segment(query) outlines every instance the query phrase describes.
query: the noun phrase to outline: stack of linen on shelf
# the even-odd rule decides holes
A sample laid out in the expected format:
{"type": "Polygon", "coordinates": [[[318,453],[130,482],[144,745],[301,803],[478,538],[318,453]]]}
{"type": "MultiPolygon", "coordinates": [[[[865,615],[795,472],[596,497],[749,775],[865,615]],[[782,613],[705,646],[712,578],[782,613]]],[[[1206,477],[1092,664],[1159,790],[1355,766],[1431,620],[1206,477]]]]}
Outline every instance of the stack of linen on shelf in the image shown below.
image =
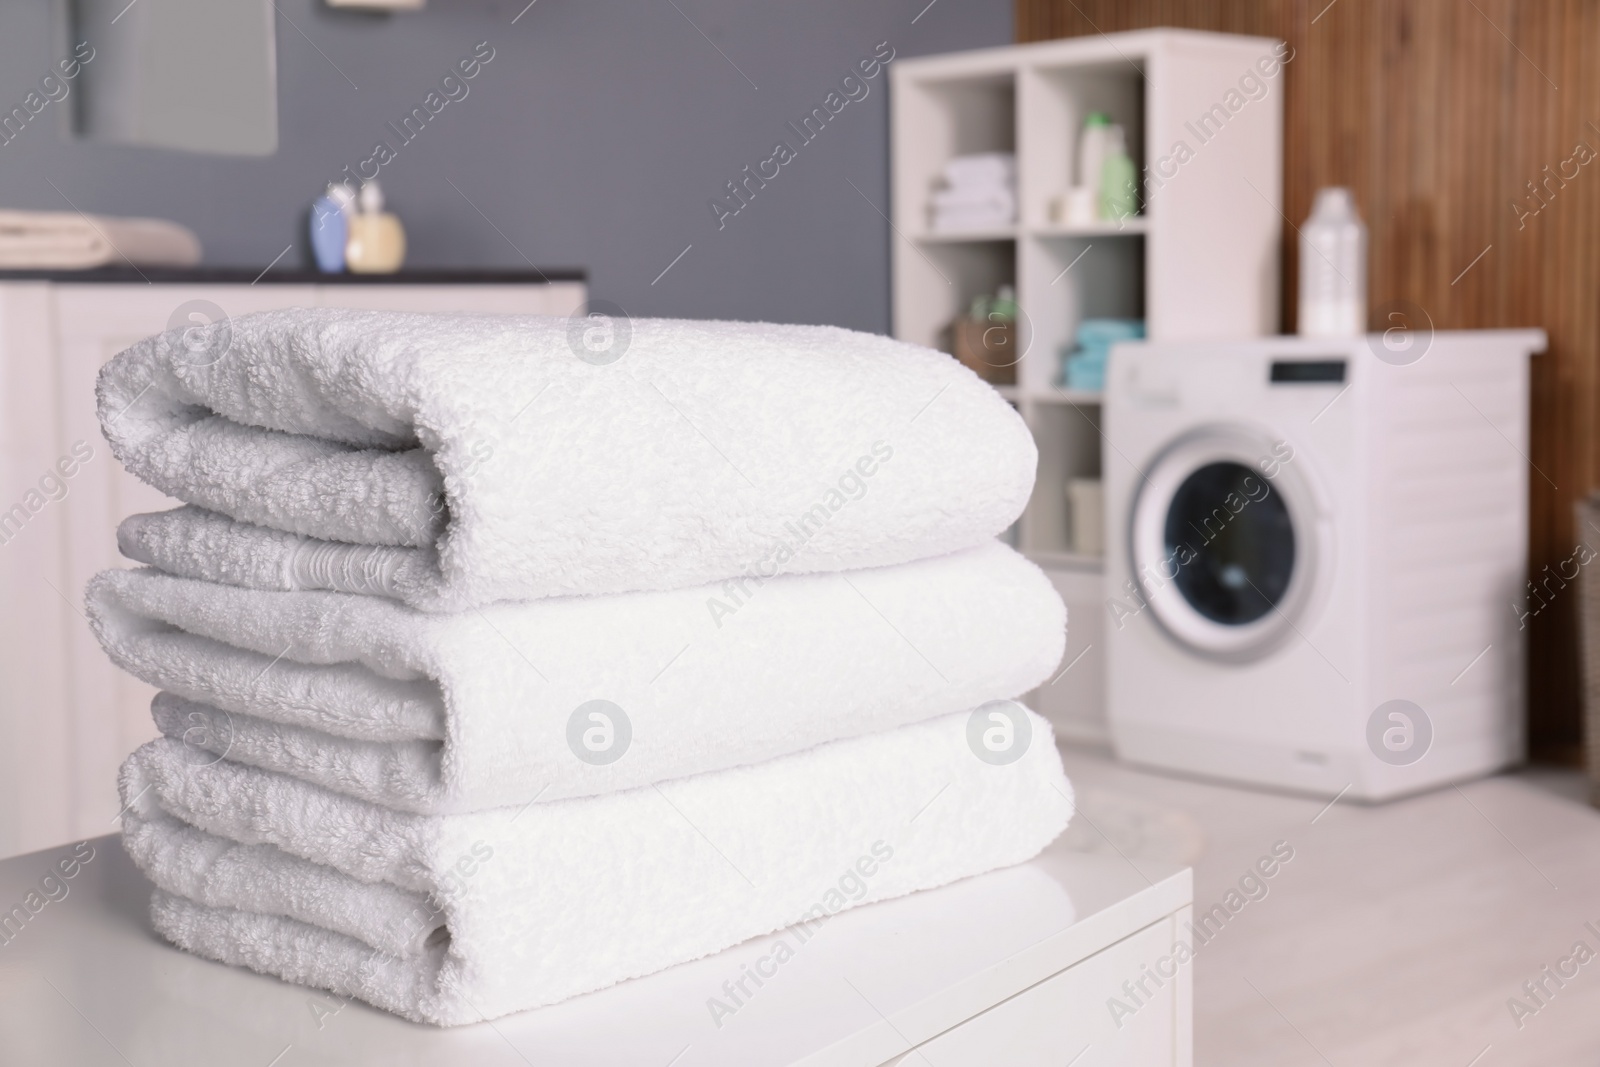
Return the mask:
{"type": "Polygon", "coordinates": [[[102,428],[127,469],[186,506],[122,523],[120,549],[147,568],[103,572],[89,586],[92,625],[117,664],[162,690],[152,709],[163,736],[134,752],[122,769],[125,847],[153,882],[155,929],[194,953],[353,996],[419,1021],[455,1025],[538,1006],[687,961],[793,924],[1030,859],[1065,827],[1073,804],[1046,722],[1010,699],[1043,682],[1062,656],[1066,610],[1042,572],[996,540],[1030,495],[1038,455],[1023,422],[991,389],[945,354],[836,328],[649,320],[615,323],[613,348],[597,356],[564,319],[416,315],[325,310],[272,312],[146,339],[106,365],[98,385],[102,428]],[[831,890],[849,868],[866,887],[854,902],[831,890]]]}
{"type": "Polygon", "coordinates": [[[42,269],[75,270],[122,266],[187,267],[200,263],[202,247],[193,232],[179,224],[162,219],[105,217],[74,213],[0,210],[0,270],[42,269]]]}
{"type": "Polygon", "coordinates": [[[1075,347],[1063,353],[1062,384],[1069,389],[1103,392],[1110,348],[1116,343],[1140,340],[1145,337],[1145,324],[1143,320],[1100,318],[1087,318],[1081,321],[1075,333],[1075,347]]]}
{"type": "Polygon", "coordinates": [[[1013,225],[1017,219],[1016,161],[1013,153],[983,153],[952,158],[942,170],[942,188],[934,192],[931,207],[931,227],[934,232],[961,232],[999,229],[1013,225]]]}

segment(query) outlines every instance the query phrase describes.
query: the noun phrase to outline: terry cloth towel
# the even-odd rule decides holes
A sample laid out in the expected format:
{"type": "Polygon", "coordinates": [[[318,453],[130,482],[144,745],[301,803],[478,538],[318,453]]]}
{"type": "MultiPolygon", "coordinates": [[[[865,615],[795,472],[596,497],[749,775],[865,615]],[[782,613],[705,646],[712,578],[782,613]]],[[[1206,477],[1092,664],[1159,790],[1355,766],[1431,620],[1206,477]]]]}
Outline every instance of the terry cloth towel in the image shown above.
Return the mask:
{"type": "Polygon", "coordinates": [[[192,231],[176,223],[161,219],[104,217],[70,213],[0,211],[0,269],[57,269],[70,270],[122,265],[182,267],[195,265],[201,261],[201,245],[192,231]]]}
{"type": "MultiPolygon", "coordinates": [[[[1038,452],[1019,415],[977,376],[943,353],[882,337],[829,327],[695,321],[401,314],[330,308],[261,313],[152,337],[123,352],[101,370],[98,387],[100,423],[117,457],[131,472],[165,493],[246,524],[225,535],[189,535],[190,551],[217,551],[216,572],[255,567],[254,554],[310,553],[316,558],[280,569],[304,587],[325,588],[314,576],[368,570],[379,591],[429,610],[451,611],[495,601],[685,587],[737,575],[829,571],[892,564],[971,547],[1007,528],[1031,492],[1038,452]],[[426,579],[389,588],[367,545],[392,548],[426,579]],[[287,543],[271,530],[302,536],[287,543]]],[[[176,524],[205,521],[187,512],[176,524]]]]}
{"type": "Polygon", "coordinates": [[[731,583],[683,590],[502,604],[455,615],[426,615],[385,599],[323,592],[263,592],[146,571],[105,571],[89,584],[88,600],[94,631],[116,664],[168,693],[154,704],[162,732],[232,759],[291,774],[389,807],[418,812],[458,811],[600,793],[771,758],[827,741],[888,728],[1027,692],[1045,680],[1063,655],[1065,607],[1039,568],[997,541],[948,556],[850,573],[783,576],[760,586],[731,583]]]}
{"type": "Polygon", "coordinates": [[[933,229],[938,232],[1006,227],[1017,221],[1015,197],[1009,192],[997,191],[983,197],[965,196],[958,200],[945,201],[941,199],[949,194],[939,194],[932,209],[931,222],[933,229]]]}
{"type": "Polygon", "coordinates": [[[949,187],[975,187],[1014,186],[1016,174],[1016,158],[1014,153],[976,153],[952,158],[945,165],[942,172],[945,181],[949,187]]]}
{"type": "Polygon", "coordinates": [[[976,231],[1004,228],[1016,222],[1014,212],[993,210],[989,208],[967,209],[947,208],[934,210],[931,223],[933,231],[942,233],[976,231]]]}
{"type": "Polygon", "coordinates": [[[1070,791],[1045,721],[1010,702],[1020,757],[1002,766],[975,756],[968,712],[826,745],[768,762],[599,797],[449,816],[401,814],[229,761],[198,768],[185,760],[192,750],[169,738],[150,742],[126,761],[121,777],[127,851],[157,886],[151,912],[156,930],[181,947],[208,957],[355,997],[415,1020],[447,1025],[472,1022],[550,1003],[706,955],[797,923],[796,936],[844,907],[886,899],[1030,859],[1062,831],[1071,815],[1070,791]]]}
{"type": "Polygon", "coordinates": [[[936,212],[953,214],[964,213],[1002,216],[1008,219],[1015,218],[1016,196],[1010,189],[998,187],[991,189],[972,190],[968,189],[959,189],[940,192],[934,195],[933,204],[936,212]]]}

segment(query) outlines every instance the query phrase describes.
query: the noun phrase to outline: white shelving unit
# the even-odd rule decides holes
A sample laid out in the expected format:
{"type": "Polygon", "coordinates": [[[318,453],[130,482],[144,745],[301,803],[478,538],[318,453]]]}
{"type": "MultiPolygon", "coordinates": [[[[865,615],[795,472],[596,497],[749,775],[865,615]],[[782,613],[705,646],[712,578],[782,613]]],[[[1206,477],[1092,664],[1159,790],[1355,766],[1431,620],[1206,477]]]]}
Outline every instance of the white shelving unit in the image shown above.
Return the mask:
{"type": "Polygon", "coordinates": [[[1278,332],[1283,68],[1279,41],[1179,30],[1146,30],[903,60],[891,67],[894,330],[898,337],[938,347],[945,327],[978,295],[1012,283],[1022,311],[1017,385],[998,387],[1029,423],[1041,451],[1037,485],[1017,530],[1018,546],[1050,573],[1070,607],[1065,673],[1033,697],[1064,735],[1104,738],[1101,630],[1106,620],[1101,558],[1071,551],[1065,487],[1069,478],[1099,476],[1105,462],[1127,462],[1102,433],[1100,395],[1059,387],[1061,355],[1086,317],[1144,318],[1152,339],[1247,337],[1278,332]],[[1141,213],[1124,221],[1069,227],[1049,221],[1049,202],[1070,184],[1079,129],[1092,111],[1104,111],[1127,131],[1128,149],[1141,176],[1141,213]],[[1016,153],[1019,217],[1014,226],[972,233],[932,233],[927,207],[944,165],[952,157],[990,151],[1016,153]]]}

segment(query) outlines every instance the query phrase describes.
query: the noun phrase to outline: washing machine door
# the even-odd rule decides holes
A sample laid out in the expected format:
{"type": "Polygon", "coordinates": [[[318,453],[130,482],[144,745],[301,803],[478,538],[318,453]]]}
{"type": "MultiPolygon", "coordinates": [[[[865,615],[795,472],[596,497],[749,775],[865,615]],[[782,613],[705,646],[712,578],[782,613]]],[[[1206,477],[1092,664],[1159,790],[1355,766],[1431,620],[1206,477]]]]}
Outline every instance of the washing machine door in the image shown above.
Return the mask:
{"type": "Polygon", "coordinates": [[[1294,632],[1309,603],[1321,551],[1318,511],[1308,482],[1295,467],[1291,445],[1246,426],[1218,426],[1199,429],[1175,441],[1151,464],[1135,499],[1130,525],[1132,570],[1144,601],[1162,628],[1181,646],[1203,657],[1246,660],[1264,656],[1294,632]]]}

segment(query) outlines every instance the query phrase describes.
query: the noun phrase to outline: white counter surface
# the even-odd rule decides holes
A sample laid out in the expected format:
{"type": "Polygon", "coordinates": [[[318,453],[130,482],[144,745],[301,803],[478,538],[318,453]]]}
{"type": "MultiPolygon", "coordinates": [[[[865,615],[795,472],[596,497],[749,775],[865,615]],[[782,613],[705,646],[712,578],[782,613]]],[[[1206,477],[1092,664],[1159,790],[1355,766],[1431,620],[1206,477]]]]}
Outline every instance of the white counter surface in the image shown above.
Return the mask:
{"type": "MultiPolygon", "coordinates": [[[[878,1066],[1147,927],[1173,916],[1192,900],[1188,869],[1149,879],[1120,859],[1071,851],[1059,843],[1033,862],[908,897],[842,913],[828,922],[734,1012],[714,1021],[709,998],[732,1002],[723,987],[772,950],[780,934],[551,1007],[449,1031],[416,1025],[355,1002],[204,960],[173,949],[150,930],[146,916],[149,887],[112,836],[93,840],[94,857],[0,951],[0,1062],[11,1064],[251,1065],[283,1067],[312,1064],[561,1064],[702,1067],[718,1063],[878,1066]]],[[[0,864],[0,908],[21,902],[71,847],[19,856],[0,864]]]]}

